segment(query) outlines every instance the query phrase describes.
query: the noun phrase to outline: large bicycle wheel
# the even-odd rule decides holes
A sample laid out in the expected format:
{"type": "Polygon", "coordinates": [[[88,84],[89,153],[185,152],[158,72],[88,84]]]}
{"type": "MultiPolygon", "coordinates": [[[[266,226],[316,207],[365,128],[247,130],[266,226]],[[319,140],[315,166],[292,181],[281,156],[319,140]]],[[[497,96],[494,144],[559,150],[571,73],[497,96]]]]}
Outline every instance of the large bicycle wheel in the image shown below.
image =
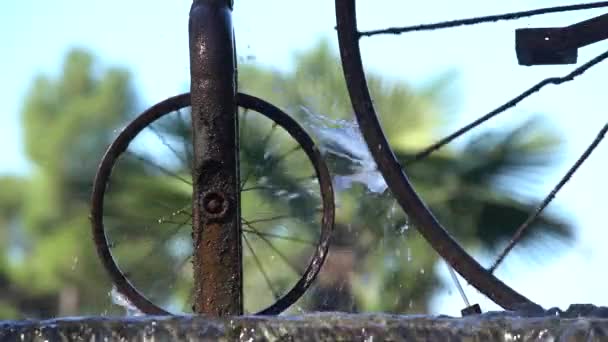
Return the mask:
{"type": "MultiPolygon", "coordinates": [[[[608,60],[608,51],[600,54],[563,76],[546,78],[496,108],[406,159],[400,163],[387,141],[372,102],[364,73],[359,43],[360,37],[369,37],[381,34],[400,34],[408,32],[440,29],[494,22],[501,20],[512,20],[552,13],[575,11],[608,6],[605,2],[588,3],[550,7],[531,10],[412,26],[383,28],[367,31],[358,31],[355,0],[336,0],[337,28],[343,69],[351,101],[364,137],[377,165],[392,193],[421,234],[440,255],[471,284],[493,301],[506,309],[518,309],[523,304],[536,305],[497,279],[493,273],[509,253],[538,220],[542,212],[602,141],[608,132],[608,122],[601,128],[587,147],[554,187],[531,213],[525,213],[520,225],[515,228],[508,244],[499,253],[490,267],[484,268],[473,259],[450,235],[438,221],[414,189],[406,175],[411,165],[426,158],[435,151],[487,121],[508,110],[548,85],[559,85],[573,80],[601,62],[608,60]]],[[[593,36],[593,25],[606,19],[603,15],[565,28],[522,29],[517,31],[516,37],[518,58],[521,64],[529,65],[544,64],[570,64],[576,62],[576,46],[580,47],[602,38],[593,36]],[[553,34],[561,34],[562,40],[555,41],[553,34]],[[567,51],[560,49],[559,44],[571,47],[567,51]]]]}
{"type": "MultiPolygon", "coordinates": [[[[108,149],[99,167],[95,180],[92,198],[92,231],[97,251],[116,288],[138,309],[147,314],[167,314],[171,312],[189,312],[191,308],[193,283],[190,262],[192,255],[192,183],[191,179],[192,141],[189,93],[164,100],[144,112],[123,129],[108,149]]],[[[329,172],[314,142],[298,124],[281,110],[262,100],[245,94],[238,94],[240,125],[241,214],[244,279],[244,304],[246,313],[278,314],[296,302],[312,284],[325,260],[334,221],[334,196],[329,172]]]]}
{"type": "Polygon", "coordinates": [[[395,156],[384,134],[373,104],[368,88],[363,68],[359,43],[361,35],[357,28],[356,9],[355,0],[336,0],[337,29],[343,69],[351,101],[363,136],[388,186],[398,202],[422,235],[439,254],[461,275],[471,284],[499,305],[507,309],[515,309],[520,305],[531,301],[505,284],[483,267],[462,248],[450,235],[438,221],[412,186],[402,166],[395,156]]]}

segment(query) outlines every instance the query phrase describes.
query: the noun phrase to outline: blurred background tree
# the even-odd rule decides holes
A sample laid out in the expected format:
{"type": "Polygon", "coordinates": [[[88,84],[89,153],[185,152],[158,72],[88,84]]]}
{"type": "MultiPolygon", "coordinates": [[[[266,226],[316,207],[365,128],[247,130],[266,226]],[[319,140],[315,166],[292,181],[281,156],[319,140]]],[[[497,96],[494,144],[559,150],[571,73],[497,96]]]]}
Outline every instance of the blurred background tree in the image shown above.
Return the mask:
{"type": "Polygon", "coordinates": [[[114,128],[134,111],[135,97],[131,90],[128,71],[118,68],[111,68],[100,73],[95,68],[93,57],[87,51],[75,50],[68,53],[61,73],[56,80],[42,75],[35,79],[24,101],[22,116],[26,154],[33,166],[30,174],[20,179],[3,179],[1,200],[3,232],[9,235],[2,250],[4,260],[3,277],[8,280],[3,287],[4,303],[17,314],[8,317],[50,317],[66,315],[99,313],[107,296],[109,282],[96,260],[95,251],[91,248],[88,216],[91,181],[100,156],[112,137],[114,128]]]}
{"type": "MultiPolygon", "coordinates": [[[[0,177],[0,318],[51,317],[62,315],[116,313],[107,294],[111,285],[93,250],[88,219],[90,189],[95,170],[104,150],[116,134],[115,130],[135,115],[136,94],[131,87],[129,73],[117,67],[99,72],[90,53],[75,49],[67,55],[61,75],[55,80],[42,76],[35,80],[25,100],[22,114],[27,155],[34,165],[32,172],[24,177],[0,177]]],[[[300,305],[307,310],[378,311],[406,313],[425,312],[431,296],[443,287],[436,271],[439,258],[419,235],[385,189],[356,130],[339,60],[326,41],[296,56],[293,70],[283,72],[256,65],[244,64],[239,69],[239,90],[261,97],[282,108],[302,122],[323,148],[335,178],[338,206],[336,232],[330,254],[315,287],[300,305]]],[[[446,148],[407,168],[408,175],[439,218],[462,244],[473,251],[496,251],[538,203],[515,190],[550,166],[559,149],[560,138],[539,118],[497,131],[484,131],[456,147],[446,148]]],[[[446,114],[446,108],[457,100],[447,91],[455,76],[449,73],[420,88],[369,73],[368,80],[387,135],[399,158],[404,162],[421,148],[435,141],[453,118],[446,114]]],[[[160,208],[149,200],[153,193],[158,201],[188,203],[188,191],[138,164],[128,164],[121,170],[121,180],[138,179],[138,187],[118,190],[116,196],[129,206],[116,205],[121,215],[158,221],[160,208]]],[[[142,234],[142,226],[119,225],[130,248],[141,252],[125,262],[137,269],[137,284],[151,284],[158,273],[169,272],[177,260],[169,245],[159,249],[151,237],[163,236],[160,224],[142,234]]],[[[571,240],[573,229],[563,218],[546,212],[531,228],[524,242],[548,243],[556,239],[571,240]]],[[[243,167],[251,168],[266,162],[261,144],[247,143],[243,149],[243,167]]],[[[279,197],[243,197],[243,210],[252,210],[262,203],[269,209],[284,206],[279,197]]],[[[188,133],[173,126],[162,129],[189,142],[188,133]]],[[[289,178],[281,178],[277,184],[295,189],[289,178]]],[[[281,172],[297,174],[299,166],[295,163],[281,172]]],[[[304,210],[305,201],[296,201],[291,211],[304,210]]],[[[169,300],[159,289],[156,299],[162,302],[169,300]]],[[[286,144],[284,136],[273,141],[276,146],[286,144]]],[[[261,256],[269,258],[272,252],[266,249],[261,256]]]]}
{"type": "MultiPolygon", "coordinates": [[[[435,267],[439,261],[438,256],[410,224],[388,191],[379,191],[380,176],[369,163],[373,161],[357,131],[339,60],[327,42],[322,41],[316,47],[297,56],[294,71],[284,73],[254,66],[240,68],[240,87],[285,108],[301,122],[313,123],[308,125],[318,136],[334,175],[345,185],[338,195],[338,213],[335,239],[317,287],[311,294],[310,310],[363,311],[378,311],[402,313],[424,313],[433,294],[444,286],[452,288],[453,284],[440,284],[435,267]],[[319,123],[314,113],[336,120],[319,123]]],[[[468,251],[496,252],[539,203],[523,196],[530,183],[550,167],[560,149],[560,138],[539,116],[499,131],[486,131],[468,138],[462,147],[448,147],[406,168],[409,177],[438,218],[468,251]]],[[[421,149],[436,141],[456,118],[449,115],[447,109],[457,101],[448,90],[455,80],[453,72],[440,75],[426,86],[416,89],[404,82],[389,80],[377,74],[367,73],[368,83],[385,132],[402,165],[421,149]]],[[[564,218],[546,211],[529,229],[521,243],[536,246],[572,239],[573,228],[564,218]]]]}

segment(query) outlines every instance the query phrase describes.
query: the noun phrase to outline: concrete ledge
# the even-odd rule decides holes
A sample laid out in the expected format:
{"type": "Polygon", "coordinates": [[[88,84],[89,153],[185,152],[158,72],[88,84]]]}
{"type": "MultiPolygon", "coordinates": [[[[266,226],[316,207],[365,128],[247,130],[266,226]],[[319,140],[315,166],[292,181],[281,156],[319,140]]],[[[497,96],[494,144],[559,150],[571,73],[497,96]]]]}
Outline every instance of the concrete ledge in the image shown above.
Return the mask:
{"type": "Polygon", "coordinates": [[[91,317],[37,321],[0,321],[0,341],[284,341],[566,341],[608,341],[608,318],[592,317],[573,317],[567,318],[556,316],[522,317],[513,313],[500,312],[462,318],[373,314],[320,313],[299,316],[259,317],[241,317],[230,319],[216,319],[205,317],[182,316],[176,317],[150,317],[108,318],[91,317]]]}

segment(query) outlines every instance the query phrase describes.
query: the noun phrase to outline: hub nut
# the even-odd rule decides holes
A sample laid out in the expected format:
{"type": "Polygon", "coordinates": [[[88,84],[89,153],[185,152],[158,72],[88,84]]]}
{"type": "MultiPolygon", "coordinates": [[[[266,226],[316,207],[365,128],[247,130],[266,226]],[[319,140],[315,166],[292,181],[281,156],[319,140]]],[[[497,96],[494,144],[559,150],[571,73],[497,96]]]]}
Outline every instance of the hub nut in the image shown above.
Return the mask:
{"type": "Polygon", "coordinates": [[[208,218],[219,219],[225,217],[228,211],[229,207],[229,202],[226,198],[225,195],[219,192],[208,192],[203,195],[202,205],[205,213],[208,218]]]}

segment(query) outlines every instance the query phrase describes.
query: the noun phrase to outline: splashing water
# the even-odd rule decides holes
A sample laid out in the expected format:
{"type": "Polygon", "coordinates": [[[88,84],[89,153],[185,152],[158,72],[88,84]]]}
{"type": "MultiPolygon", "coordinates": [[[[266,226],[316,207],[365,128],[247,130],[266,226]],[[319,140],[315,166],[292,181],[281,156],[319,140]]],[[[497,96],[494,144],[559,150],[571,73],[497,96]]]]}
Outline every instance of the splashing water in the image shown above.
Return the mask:
{"type": "Polygon", "coordinates": [[[352,187],[353,183],[359,183],[365,185],[370,192],[377,193],[382,193],[388,188],[380,172],[378,171],[377,166],[360,132],[357,122],[353,120],[337,120],[331,119],[325,116],[313,113],[305,107],[300,108],[307,116],[306,125],[313,130],[320,141],[323,154],[332,155],[349,163],[349,172],[339,174],[343,170],[338,171],[334,170],[334,185],[338,191],[347,189],[352,187]]]}
{"type": "Polygon", "coordinates": [[[131,303],[128,298],[118,291],[118,289],[113,285],[111,290],[109,294],[113,303],[124,308],[126,312],[126,316],[143,316],[144,314],[131,303]]]}

